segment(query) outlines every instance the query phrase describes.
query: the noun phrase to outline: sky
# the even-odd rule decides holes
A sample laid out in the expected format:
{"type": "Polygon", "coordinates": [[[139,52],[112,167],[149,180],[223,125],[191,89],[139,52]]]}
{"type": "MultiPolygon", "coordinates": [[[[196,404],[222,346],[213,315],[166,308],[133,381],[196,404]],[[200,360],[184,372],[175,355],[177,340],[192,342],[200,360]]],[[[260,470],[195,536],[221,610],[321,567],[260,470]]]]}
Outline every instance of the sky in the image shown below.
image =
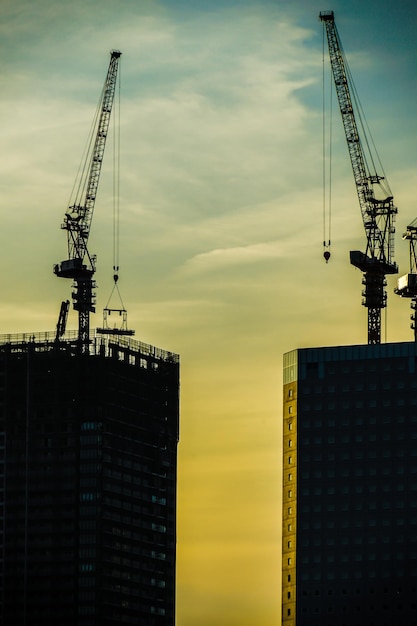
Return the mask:
{"type": "MultiPolygon", "coordinates": [[[[2,0],[0,11],[1,242],[2,296],[0,303],[0,333],[16,333],[55,330],[61,301],[70,296],[70,284],[53,276],[52,266],[66,258],[66,237],[60,227],[109,62],[109,50],[121,49],[120,279],[120,291],[137,339],[181,354],[181,428],[179,450],[177,585],[177,626],[276,626],[280,624],[281,456],[282,354],[299,347],[366,343],[367,315],[361,304],[361,273],[349,265],[349,249],[365,249],[364,233],[340,117],[335,108],[333,126],[331,260],[323,261],[323,171],[322,116],[323,30],[317,14],[322,10],[334,9],[337,26],[366,115],[398,207],[396,253],[401,275],[408,272],[408,250],[400,235],[417,214],[415,199],[417,172],[416,133],[417,3],[406,0],[394,6],[389,0],[334,0],[330,7],[313,0],[100,0],[36,0],[2,0]]],[[[97,312],[91,326],[99,326],[112,288],[112,150],[109,136],[88,248],[97,255],[97,312]]],[[[388,277],[388,307],[383,316],[383,341],[411,341],[409,302],[393,295],[396,277],[388,277]]],[[[77,328],[76,315],[70,313],[69,328],[77,328]]]]}

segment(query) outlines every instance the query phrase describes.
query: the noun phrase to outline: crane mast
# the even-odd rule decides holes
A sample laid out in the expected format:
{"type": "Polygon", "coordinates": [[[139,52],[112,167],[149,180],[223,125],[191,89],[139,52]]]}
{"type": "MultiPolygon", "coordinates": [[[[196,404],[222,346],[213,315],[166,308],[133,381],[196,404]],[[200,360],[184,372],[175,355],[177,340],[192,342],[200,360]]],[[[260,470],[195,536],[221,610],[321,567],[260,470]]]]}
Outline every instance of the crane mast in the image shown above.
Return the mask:
{"type": "Polygon", "coordinates": [[[95,311],[94,290],[95,257],[90,255],[87,246],[96,198],[115,92],[118,68],[121,52],[113,49],[110,54],[110,62],[100,100],[95,127],[95,136],[94,143],[88,153],[73,200],[66,212],[61,228],[67,231],[68,259],[54,266],[54,273],[59,277],[72,279],[75,290],[72,294],[74,308],[78,313],[78,339],[81,352],[88,352],[90,325],[90,313],[95,311]]]}
{"type": "Polygon", "coordinates": [[[368,344],[377,344],[381,343],[381,310],[386,307],[387,295],[385,290],[387,274],[398,274],[398,267],[393,258],[394,249],[395,217],[398,209],[394,206],[392,194],[387,195],[380,182],[385,179],[375,171],[371,172],[366,159],[357,126],[351,96],[346,65],[332,11],[323,11],[319,16],[325,26],[332,72],[356,187],[367,242],[365,253],[358,251],[350,251],[350,263],[363,271],[363,304],[368,310],[368,344]],[[375,185],[379,185],[383,192],[383,198],[377,198],[375,185]]]}

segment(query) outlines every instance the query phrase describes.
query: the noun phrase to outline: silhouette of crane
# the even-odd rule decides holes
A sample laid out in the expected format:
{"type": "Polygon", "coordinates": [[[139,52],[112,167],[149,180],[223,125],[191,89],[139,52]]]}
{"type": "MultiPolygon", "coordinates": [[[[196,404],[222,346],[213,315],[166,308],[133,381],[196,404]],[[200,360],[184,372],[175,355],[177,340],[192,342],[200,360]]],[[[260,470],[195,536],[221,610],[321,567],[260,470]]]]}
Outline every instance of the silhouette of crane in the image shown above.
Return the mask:
{"type": "Polygon", "coordinates": [[[380,166],[378,155],[372,151],[372,143],[366,135],[365,124],[360,124],[364,141],[361,141],[355,117],[353,102],[357,113],[360,118],[360,109],[347,63],[342,48],[335,22],[333,11],[323,11],[319,16],[326,30],[331,67],[341,115],[366,236],[366,252],[350,251],[350,263],[363,271],[363,304],[368,310],[368,344],[377,344],[381,343],[381,311],[387,304],[386,283],[386,274],[398,274],[398,265],[393,261],[394,249],[395,217],[398,209],[394,206],[392,194],[384,175],[377,174],[375,164],[377,160],[380,166]]]}
{"type": "Polygon", "coordinates": [[[65,214],[62,229],[67,230],[68,258],[60,263],[54,266],[54,273],[59,277],[73,279],[75,290],[72,294],[74,308],[78,313],[78,341],[81,352],[88,352],[90,325],[90,313],[95,311],[94,290],[95,257],[90,255],[87,246],[100,176],[116,86],[118,68],[121,52],[113,49],[110,53],[110,61],[85,159],[75,184],[70,205],[65,214]]]}
{"type": "MultiPolygon", "coordinates": [[[[411,308],[413,312],[417,310],[417,218],[407,226],[405,233],[403,235],[403,239],[409,241],[409,259],[410,269],[408,273],[398,279],[397,286],[394,291],[397,295],[411,299],[411,308]]],[[[411,313],[411,327],[414,332],[414,341],[417,341],[417,337],[416,312],[411,313]]]]}

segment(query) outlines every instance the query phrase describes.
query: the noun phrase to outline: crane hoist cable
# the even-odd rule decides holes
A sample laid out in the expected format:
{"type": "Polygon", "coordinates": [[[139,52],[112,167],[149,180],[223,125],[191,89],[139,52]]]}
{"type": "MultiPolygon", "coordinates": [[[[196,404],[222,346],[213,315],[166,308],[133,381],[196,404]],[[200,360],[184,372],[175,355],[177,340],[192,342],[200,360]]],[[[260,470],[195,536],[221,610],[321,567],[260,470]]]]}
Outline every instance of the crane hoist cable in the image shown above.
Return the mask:
{"type": "Polygon", "coordinates": [[[113,119],[114,130],[113,135],[113,210],[112,231],[113,279],[113,285],[107,303],[103,310],[103,327],[97,328],[97,332],[102,334],[125,335],[133,336],[136,332],[127,328],[127,310],[123,302],[118,284],[120,268],[120,190],[121,130],[120,118],[121,114],[121,77],[119,71],[119,89],[115,107],[115,113],[113,119]],[[119,316],[120,324],[109,327],[109,318],[113,315],[114,320],[115,314],[119,316]],[[117,305],[111,303],[116,292],[118,299],[117,305]]]}
{"type": "Polygon", "coordinates": [[[323,216],[322,220],[323,224],[323,239],[324,257],[327,264],[331,255],[331,246],[332,190],[332,129],[333,91],[330,83],[329,100],[329,116],[326,115],[326,82],[325,59],[325,35],[323,30],[322,57],[322,156],[322,168],[323,216]],[[327,122],[329,125],[329,141],[327,141],[327,122]]]}
{"type": "MultiPolygon", "coordinates": [[[[120,223],[120,152],[121,130],[120,117],[121,119],[121,75],[119,72],[119,88],[117,101],[116,114],[113,119],[114,127],[113,140],[113,268],[114,272],[119,272],[119,243],[120,239],[119,235],[120,231],[119,227],[120,223]]],[[[117,281],[116,276],[113,280],[117,281]]]]}

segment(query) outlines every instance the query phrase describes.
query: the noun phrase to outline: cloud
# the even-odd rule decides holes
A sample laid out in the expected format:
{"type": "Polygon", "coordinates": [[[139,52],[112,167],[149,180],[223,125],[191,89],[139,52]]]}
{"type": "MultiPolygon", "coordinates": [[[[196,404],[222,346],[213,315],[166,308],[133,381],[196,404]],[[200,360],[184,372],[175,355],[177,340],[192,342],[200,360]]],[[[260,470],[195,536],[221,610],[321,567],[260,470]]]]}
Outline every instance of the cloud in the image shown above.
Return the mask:
{"type": "Polygon", "coordinates": [[[184,269],[187,272],[196,272],[216,270],[232,265],[236,265],[252,263],[268,259],[282,258],[286,255],[285,244],[277,242],[272,243],[261,243],[230,248],[225,248],[215,249],[208,252],[198,254],[186,262],[184,269]]]}
{"type": "MultiPolygon", "coordinates": [[[[119,285],[138,339],[181,353],[181,412],[178,606],[182,625],[201,623],[202,606],[209,624],[244,624],[273,624],[278,620],[279,557],[271,549],[272,521],[278,509],[280,378],[282,352],[296,347],[366,341],[366,311],[361,305],[361,273],[349,266],[348,250],[364,247],[364,234],[343,135],[333,153],[333,255],[327,266],[322,259],[322,196],[321,43],[318,1],[200,1],[75,0],[69,5],[55,0],[3,0],[0,49],[3,60],[0,120],[2,127],[2,260],[2,332],[54,329],[61,300],[70,296],[71,284],[54,278],[51,266],[66,255],[66,240],[60,226],[107,67],[110,48],[121,48],[121,268],[119,285]],[[244,522],[235,534],[236,515],[244,522]],[[261,613],[269,601],[274,610],[261,613]]],[[[375,83],[386,71],[374,55],[376,75],[363,68],[372,102],[362,97],[367,114],[378,99],[378,119],[390,141],[392,164],[387,170],[399,207],[399,232],[414,217],[413,116],[399,115],[392,134],[392,88],[378,93],[375,83]]],[[[112,139],[109,135],[91,232],[91,251],[98,254],[98,312],[112,287],[112,139]]],[[[408,304],[390,295],[390,322],[396,336],[410,337],[408,304]]],[[[358,46],[354,28],[348,57],[359,63],[370,31],[364,2],[359,17],[352,11],[350,20],[365,35],[358,46]]],[[[408,89],[415,88],[412,72],[401,76],[408,89]]],[[[76,327],[76,316],[72,311],[68,327],[76,327]]],[[[100,326],[100,312],[91,323],[100,326]]],[[[279,519],[274,526],[279,544],[279,519]]],[[[375,11],[367,13],[374,24],[375,11]]]]}

